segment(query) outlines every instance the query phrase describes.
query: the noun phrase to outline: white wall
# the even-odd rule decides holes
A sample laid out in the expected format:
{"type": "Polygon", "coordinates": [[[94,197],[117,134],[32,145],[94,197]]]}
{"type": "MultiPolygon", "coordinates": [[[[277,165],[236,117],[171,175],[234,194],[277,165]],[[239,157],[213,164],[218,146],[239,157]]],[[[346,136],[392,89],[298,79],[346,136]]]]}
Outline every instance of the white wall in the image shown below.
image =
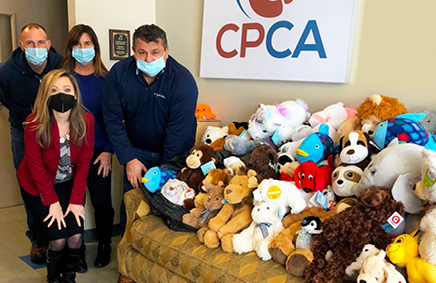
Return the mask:
{"type": "MultiPolygon", "coordinates": [[[[130,30],[130,39],[132,40],[134,30],[141,25],[151,23],[155,23],[155,11],[156,7],[155,0],[130,0],[126,1],[106,0],[68,0],[68,26],[70,28],[77,24],[85,24],[91,26],[98,36],[102,54],[102,60],[109,70],[117,61],[109,60],[109,29],[122,30],[130,30]]],[[[112,184],[112,200],[115,211],[115,223],[119,223],[119,211],[123,189],[123,168],[115,158],[113,165],[112,184]]],[[[86,208],[86,214],[85,229],[90,229],[95,227],[93,212],[89,195],[87,193],[86,208]]]]}

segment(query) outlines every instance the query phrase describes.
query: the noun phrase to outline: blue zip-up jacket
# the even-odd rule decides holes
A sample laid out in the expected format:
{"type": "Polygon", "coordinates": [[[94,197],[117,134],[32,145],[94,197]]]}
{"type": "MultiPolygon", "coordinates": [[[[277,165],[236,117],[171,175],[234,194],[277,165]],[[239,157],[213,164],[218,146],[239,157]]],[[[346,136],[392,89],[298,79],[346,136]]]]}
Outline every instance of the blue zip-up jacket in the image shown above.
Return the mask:
{"type": "Polygon", "coordinates": [[[36,74],[30,67],[23,52],[19,47],[14,50],[10,58],[5,63],[0,66],[0,101],[9,111],[9,121],[11,126],[24,129],[23,124],[27,117],[32,111],[34,103],[41,80],[51,70],[56,69],[61,62],[63,58],[52,46],[48,53],[47,65],[41,74],[36,74]]]}
{"type": "Polygon", "coordinates": [[[162,163],[178,155],[185,154],[194,146],[197,123],[195,116],[195,111],[198,95],[197,85],[191,73],[174,59],[170,55],[166,62],[166,66],[156,78],[154,82],[148,85],[141,71],[137,69],[135,60],[132,56],[115,64],[106,78],[103,101],[103,114],[106,131],[120,164],[124,164],[136,158],[133,148],[145,150],[162,154],[162,163]]]}

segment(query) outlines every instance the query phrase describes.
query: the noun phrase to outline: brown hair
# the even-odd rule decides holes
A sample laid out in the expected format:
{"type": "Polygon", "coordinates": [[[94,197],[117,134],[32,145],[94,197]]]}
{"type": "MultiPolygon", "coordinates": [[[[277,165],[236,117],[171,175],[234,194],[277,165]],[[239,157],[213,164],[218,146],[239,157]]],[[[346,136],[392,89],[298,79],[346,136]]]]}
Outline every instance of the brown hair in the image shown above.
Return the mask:
{"type": "Polygon", "coordinates": [[[48,105],[48,100],[51,95],[51,91],[55,82],[61,77],[67,77],[71,82],[75,93],[76,103],[71,110],[69,118],[71,132],[70,134],[72,143],[77,147],[81,146],[86,135],[86,122],[84,116],[85,111],[82,105],[80,91],[77,82],[73,76],[65,70],[61,69],[56,69],[49,72],[43,79],[39,87],[37,95],[32,113],[35,115],[33,119],[25,124],[37,122],[35,128],[36,132],[36,142],[44,148],[48,148],[51,142],[52,135],[51,128],[54,118],[53,112],[48,105]]]}
{"type": "Polygon", "coordinates": [[[84,33],[88,34],[91,40],[94,45],[95,55],[93,59],[94,67],[94,73],[98,76],[102,77],[106,75],[108,71],[101,59],[101,52],[99,43],[97,35],[91,27],[83,24],[80,24],[75,26],[69,31],[64,55],[64,59],[61,65],[66,70],[70,73],[74,72],[76,61],[72,56],[73,46],[78,43],[81,37],[84,33]]]}

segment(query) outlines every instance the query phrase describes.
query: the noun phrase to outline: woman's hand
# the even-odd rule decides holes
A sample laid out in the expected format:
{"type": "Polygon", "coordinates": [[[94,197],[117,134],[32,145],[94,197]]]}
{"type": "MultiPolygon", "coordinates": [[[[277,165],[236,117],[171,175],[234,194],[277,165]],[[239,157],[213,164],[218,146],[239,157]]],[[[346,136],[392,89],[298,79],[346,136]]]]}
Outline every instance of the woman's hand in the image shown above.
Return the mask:
{"type": "Polygon", "coordinates": [[[98,170],[98,176],[103,170],[103,177],[107,177],[109,175],[109,171],[111,171],[111,158],[112,154],[108,152],[102,152],[96,159],[94,163],[94,165],[100,162],[100,166],[98,170]]]}
{"type": "Polygon", "coordinates": [[[64,215],[65,218],[68,214],[70,212],[74,214],[77,223],[80,228],[81,226],[80,216],[84,221],[85,219],[85,209],[83,205],[79,205],[73,204],[70,203],[64,215]]]}
{"type": "Polygon", "coordinates": [[[64,227],[66,227],[66,225],[63,214],[61,205],[60,205],[59,201],[56,202],[50,205],[49,209],[49,213],[45,219],[42,221],[45,222],[50,219],[49,223],[48,223],[47,227],[51,227],[51,226],[55,220],[56,220],[58,227],[59,230],[61,230],[63,224],[64,227]]]}

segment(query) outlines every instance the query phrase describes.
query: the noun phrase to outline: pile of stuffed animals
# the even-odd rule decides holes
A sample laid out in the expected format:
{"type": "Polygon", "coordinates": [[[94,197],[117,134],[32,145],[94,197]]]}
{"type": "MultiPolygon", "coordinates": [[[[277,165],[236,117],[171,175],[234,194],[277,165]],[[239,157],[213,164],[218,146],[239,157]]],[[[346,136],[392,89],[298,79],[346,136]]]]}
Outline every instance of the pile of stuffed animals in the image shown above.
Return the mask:
{"type": "MultiPolygon", "coordinates": [[[[171,202],[185,207],[188,211],[180,221],[197,229],[198,240],[209,248],[221,248],[227,252],[245,253],[254,251],[263,260],[273,260],[283,265],[288,272],[296,276],[304,276],[308,282],[337,282],[353,280],[360,282],[408,282],[436,282],[436,111],[430,109],[417,113],[409,113],[404,104],[395,98],[374,94],[365,99],[357,109],[347,108],[341,102],[330,105],[321,111],[310,114],[308,106],[300,99],[287,101],[274,105],[261,104],[247,122],[233,122],[224,127],[208,127],[203,135],[202,144],[192,148],[186,160],[186,167],[178,172],[171,172],[173,179],[157,180],[161,193],[171,202]],[[419,217],[418,225],[407,221],[411,215],[419,217]],[[413,233],[406,233],[406,227],[413,233]]],[[[148,190],[147,183],[149,178],[143,180],[148,190]]]]}

